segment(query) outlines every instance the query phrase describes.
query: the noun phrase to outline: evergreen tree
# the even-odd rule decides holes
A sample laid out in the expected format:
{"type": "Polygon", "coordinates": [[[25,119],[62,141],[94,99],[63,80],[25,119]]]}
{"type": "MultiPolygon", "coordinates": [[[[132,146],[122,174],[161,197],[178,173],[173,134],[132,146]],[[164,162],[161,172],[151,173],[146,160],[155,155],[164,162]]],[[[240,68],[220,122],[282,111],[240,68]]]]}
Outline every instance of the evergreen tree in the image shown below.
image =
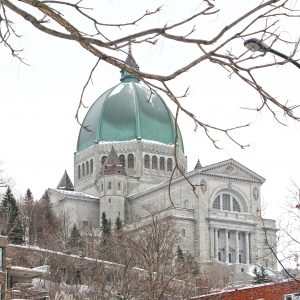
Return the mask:
{"type": "Polygon", "coordinates": [[[24,203],[27,204],[31,204],[29,205],[33,204],[33,199],[34,201],[33,195],[30,189],[28,188],[26,191],[24,198],[24,203]]]}
{"type": "Polygon", "coordinates": [[[182,250],[179,245],[177,248],[177,258],[178,262],[182,263],[184,260],[184,255],[182,250]]]}
{"type": "Polygon", "coordinates": [[[106,214],[105,212],[102,213],[101,222],[102,240],[103,245],[106,246],[108,243],[108,241],[111,237],[111,221],[107,219],[106,214]]]}
{"type": "Polygon", "coordinates": [[[122,228],[122,221],[120,217],[121,216],[118,216],[115,222],[115,229],[116,231],[120,231],[122,228]]]}
{"type": "Polygon", "coordinates": [[[8,221],[11,226],[12,226],[18,214],[18,208],[16,202],[16,201],[10,187],[8,187],[4,196],[3,199],[1,206],[1,214],[9,219],[8,220],[8,221]]]}
{"type": "Polygon", "coordinates": [[[253,281],[254,284],[261,284],[265,283],[270,282],[272,281],[268,274],[267,273],[266,269],[262,266],[258,269],[256,266],[253,271],[254,276],[253,281]]]}
{"type": "Polygon", "coordinates": [[[49,196],[46,190],[40,201],[40,205],[42,210],[43,216],[47,222],[50,227],[50,228],[55,229],[57,225],[57,220],[52,208],[52,204],[51,204],[49,196]]]}
{"type": "Polygon", "coordinates": [[[8,234],[8,238],[9,242],[13,243],[14,244],[20,244],[24,243],[23,234],[24,236],[24,231],[22,225],[22,223],[19,217],[18,216],[15,220],[14,224],[9,233],[8,234]]]}
{"type": "Polygon", "coordinates": [[[102,213],[101,222],[101,226],[102,236],[107,237],[111,235],[111,224],[110,220],[107,219],[106,214],[105,212],[102,213]]]}
{"type": "Polygon", "coordinates": [[[26,243],[33,244],[34,242],[34,233],[35,235],[34,228],[34,205],[35,207],[33,195],[29,187],[26,191],[21,208],[22,218],[21,218],[23,226],[24,235],[24,239],[26,243]]]}
{"type": "Polygon", "coordinates": [[[35,204],[35,218],[34,222],[35,230],[35,241],[39,243],[40,246],[53,248],[56,245],[52,242],[53,240],[57,241],[58,237],[58,231],[59,227],[58,225],[58,221],[53,211],[49,196],[47,190],[38,203],[35,204]]]}
{"type": "Polygon", "coordinates": [[[3,223],[2,233],[8,236],[8,241],[14,243],[19,244],[23,243],[23,229],[21,221],[19,217],[19,210],[15,199],[10,187],[8,187],[4,196],[3,199],[0,210],[2,225],[3,223]]]}
{"type": "Polygon", "coordinates": [[[78,230],[76,225],[74,224],[71,231],[69,241],[68,239],[68,243],[67,241],[68,246],[73,247],[82,245],[81,244],[81,236],[79,230],[78,230]]]}

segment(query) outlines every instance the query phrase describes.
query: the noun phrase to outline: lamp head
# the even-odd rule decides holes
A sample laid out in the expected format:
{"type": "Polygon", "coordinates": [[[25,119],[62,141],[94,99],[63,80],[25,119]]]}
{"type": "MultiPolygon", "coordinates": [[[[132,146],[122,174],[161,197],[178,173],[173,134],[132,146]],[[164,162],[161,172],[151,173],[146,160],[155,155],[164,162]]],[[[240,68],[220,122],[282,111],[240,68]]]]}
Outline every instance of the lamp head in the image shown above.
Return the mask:
{"type": "Polygon", "coordinates": [[[255,52],[259,51],[260,52],[266,52],[268,51],[268,47],[265,43],[260,40],[255,38],[250,38],[252,39],[249,39],[244,42],[244,46],[249,50],[255,52]]]}

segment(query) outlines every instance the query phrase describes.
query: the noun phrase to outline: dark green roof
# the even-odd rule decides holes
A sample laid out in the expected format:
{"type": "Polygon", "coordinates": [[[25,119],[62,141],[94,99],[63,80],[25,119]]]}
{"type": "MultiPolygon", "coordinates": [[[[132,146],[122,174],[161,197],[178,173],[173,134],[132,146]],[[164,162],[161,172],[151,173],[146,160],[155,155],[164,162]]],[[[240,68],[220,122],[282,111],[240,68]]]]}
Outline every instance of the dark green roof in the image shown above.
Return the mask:
{"type": "MultiPolygon", "coordinates": [[[[175,122],[172,114],[161,97],[155,92],[151,90],[145,85],[139,82],[137,78],[128,74],[123,74],[122,82],[107,91],[96,100],[87,113],[80,130],[77,145],[77,151],[83,150],[98,142],[128,141],[135,139],[141,139],[159,142],[170,145],[174,144],[175,136],[175,122]]],[[[183,152],[184,150],[182,138],[179,131],[178,145],[183,152]]]]}

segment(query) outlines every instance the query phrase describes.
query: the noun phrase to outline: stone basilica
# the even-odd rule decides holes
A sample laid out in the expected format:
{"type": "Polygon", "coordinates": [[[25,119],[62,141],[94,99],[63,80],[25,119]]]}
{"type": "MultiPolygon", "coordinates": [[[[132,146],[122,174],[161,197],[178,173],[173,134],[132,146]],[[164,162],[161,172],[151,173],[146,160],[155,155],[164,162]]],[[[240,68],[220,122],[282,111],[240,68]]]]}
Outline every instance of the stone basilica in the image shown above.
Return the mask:
{"type": "MultiPolygon", "coordinates": [[[[261,204],[260,188],[266,179],[232,159],[201,167],[199,160],[193,170],[187,172],[187,161],[183,142],[180,132],[176,127],[173,115],[161,97],[142,83],[135,77],[123,70],[121,74],[121,82],[105,92],[96,100],[87,113],[79,133],[76,151],[74,155],[74,187],[66,171],[56,189],[47,189],[54,208],[58,213],[68,214],[70,222],[80,227],[89,226],[99,228],[103,211],[112,222],[119,216],[126,225],[138,219],[148,217],[150,208],[173,219],[181,236],[180,248],[193,254],[201,263],[212,260],[235,264],[237,268],[256,263],[276,269],[276,259],[271,254],[266,242],[266,234],[270,244],[276,243],[276,226],[274,220],[260,218],[261,204]],[[187,179],[176,168],[171,186],[169,180],[175,166],[175,151],[177,164],[187,179]],[[197,185],[196,192],[192,190],[190,183],[197,185]],[[172,205],[170,200],[169,187],[171,193],[172,205]]],[[[130,51],[125,63],[131,67],[139,69],[130,51]]]]}

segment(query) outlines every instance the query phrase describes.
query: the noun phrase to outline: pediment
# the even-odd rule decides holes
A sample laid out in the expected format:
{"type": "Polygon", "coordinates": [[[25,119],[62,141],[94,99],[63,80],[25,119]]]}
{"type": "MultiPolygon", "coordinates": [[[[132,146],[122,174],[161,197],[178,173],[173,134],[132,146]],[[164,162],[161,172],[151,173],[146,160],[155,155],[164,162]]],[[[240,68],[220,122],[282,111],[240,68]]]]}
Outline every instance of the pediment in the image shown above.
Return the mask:
{"type": "Polygon", "coordinates": [[[239,180],[241,180],[254,181],[262,184],[265,180],[263,177],[254,172],[243,165],[232,159],[229,159],[229,160],[206,166],[200,169],[199,171],[204,174],[211,175],[220,176],[228,178],[233,178],[239,180]]]}

